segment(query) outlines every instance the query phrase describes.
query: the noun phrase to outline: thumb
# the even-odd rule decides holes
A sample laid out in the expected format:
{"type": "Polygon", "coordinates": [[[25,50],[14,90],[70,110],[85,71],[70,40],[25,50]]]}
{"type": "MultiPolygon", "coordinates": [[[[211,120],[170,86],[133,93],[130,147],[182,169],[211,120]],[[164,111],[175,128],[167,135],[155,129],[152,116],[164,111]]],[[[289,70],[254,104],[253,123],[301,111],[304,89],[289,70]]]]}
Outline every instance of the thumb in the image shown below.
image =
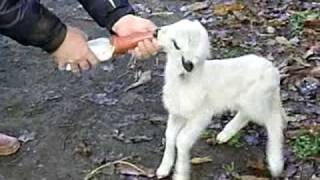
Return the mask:
{"type": "Polygon", "coordinates": [[[157,28],[157,26],[152,23],[146,27],[146,30],[150,32],[152,32],[156,30],[157,28]]]}

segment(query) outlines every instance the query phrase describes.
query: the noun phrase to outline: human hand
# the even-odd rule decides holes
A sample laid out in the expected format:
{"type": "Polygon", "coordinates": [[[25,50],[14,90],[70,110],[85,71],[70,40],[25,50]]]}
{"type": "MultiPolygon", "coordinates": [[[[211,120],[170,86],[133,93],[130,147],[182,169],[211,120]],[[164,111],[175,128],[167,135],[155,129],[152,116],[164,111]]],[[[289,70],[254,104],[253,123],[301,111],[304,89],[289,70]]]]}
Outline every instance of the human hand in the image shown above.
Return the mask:
{"type": "Polygon", "coordinates": [[[65,70],[67,64],[70,64],[72,72],[76,73],[78,72],[87,70],[95,66],[98,62],[98,61],[96,57],[88,47],[86,35],[80,30],[76,28],[71,27],[67,27],[67,33],[65,38],[63,42],[57,50],[53,53],[51,54],[54,56],[55,60],[57,63],[60,70],[65,70]]]}
{"type": "MultiPolygon", "coordinates": [[[[148,32],[152,32],[156,30],[157,28],[155,24],[149,20],[137,16],[131,15],[126,15],[118,20],[114,25],[112,29],[118,36],[126,36],[130,35],[134,33],[148,32]]],[[[134,49],[130,50],[129,52],[133,54],[139,59],[144,59],[148,58],[152,55],[154,55],[159,51],[160,47],[156,39],[154,38],[152,39],[146,39],[138,43],[138,46],[134,49]]]]}

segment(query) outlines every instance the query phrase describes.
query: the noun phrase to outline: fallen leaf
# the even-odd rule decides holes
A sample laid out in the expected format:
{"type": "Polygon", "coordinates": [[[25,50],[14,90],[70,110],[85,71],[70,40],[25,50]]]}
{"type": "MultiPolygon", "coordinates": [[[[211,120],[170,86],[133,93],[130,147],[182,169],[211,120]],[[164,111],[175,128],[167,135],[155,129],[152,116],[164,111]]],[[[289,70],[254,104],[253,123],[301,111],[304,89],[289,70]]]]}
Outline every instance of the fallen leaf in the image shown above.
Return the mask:
{"type": "Polygon", "coordinates": [[[74,150],[74,153],[80,154],[81,156],[88,157],[92,155],[92,150],[90,146],[85,142],[83,141],[84,142],[80,142],[74,150]]]}
{"type": "Polygon", "coordinates": [[[315,165],[311,162],[306,162],[302,164],[301,164],[299,168],[300,170],[300,179],[310,179],[313,174],[315,173],[316,169],[314,166],[315,165]]]}
{"type": "Polygon", "coordinates": [[[250,22],[250,18],[246,16],[242,13],[239,11],[234,11],[233,13],[234,15],[239,21],[244,23],[245,22],[250,22]]]}
{"type": "Polygon", "coordinates": [[[296,174],[297,170],[298,170],[297,165],[293,164],[289,164],[287,168],[286,169],[286,177],[292,178],[290,177],[292,177],[296,174]]]}
{"type": "Polygon", "coordinates": [[[277,36],[275,39],[277,43],[281,44],[282,45],[290,45],[290,43],[288,39],[282,36],[277,36]]]}
{"type": "Polygon", "coordinates": [[[141,135],[139,136],[138,134],[137,136],[131,137],[129,139],[131,143],[137,143],[150,141],[154,138],[146,136],[145,135],[141,135]]]}
{"type": "Polygon", "coordinates": [[[32,132],[24,131],[23,134],[18,137],[18,140],[24,142],[22,143],[26,143],[35,139],[35,132],[32,132]]]}
{"type": "Polygon", "coordinates": [[[160,124],[165,125],[167,121],[165,120],[168,120],[164,117],[160,115],[154,115],[150,117],[149,120],[151,124],[155,124],[156,125],[160,124]]]}
{"type": "Polygon", "coordinates": [[[315,135],[315,136],[320,134],[320,124],[314,124],[312,125],[307,125],[309,126],[304,125],[304,126],[308,131],[310,134],[315,135]]]}
{"type": "Polygon", "coordinates": [[[56,92],[51,90],[51,91],[46,92],[45,96],[44,100],[45,98],[45,101],[51,101],[56,100],[62,98],[62,95],[56,92]]]}
{"type": "Polygon", "coordinates": [[[310,70],[310,75],[317,78],[320,78],[320,66],[316,67],[315,67],[310,70]]]}
{"type": "MultiPolygon", "coordinates": [[[[320,76],[320,66],[316,67],[312,67],[302,68],[304,67],[297,68],[293,68],[288,70],[288,74],[291,76],[288,78],[288,82],[292,84],[295,84],[295,86],[298,86],[301,82],[302,81],[306,78],[312,78],[317,80],[312,80],[312,82],[316,82],[320,76]]],[[[318,84],[317,82],[316,84],[318,84]]]]}
{"type": "Polygon", "coordinates": [[[146,71],[141,74],[137,82],[134,83],[128,86],[125,90],[126,91],[128,91],[135,88],[145,84],[150,81],[151,81],[152,77],[151,75],[152,75],[151,71],[149,70],[150,71],[146,71]]]}
{"type": "MultiPolygon", "coordinates": [[[[101,173],[105,173],[109,175],[111,175],[115,173],[115,165],[114,167],[115,163],[116,163],[120,161],[124,161],[130,158],[128,157],[124,157],[126,158],[123,158],[119,160],[111,162],[105,162],[101,165],[97,167],[89,172],[88,172],[84,178],[84,180],[88,180],[95,179],[94,176],[101,173]]],[[[103,161],[105,161],[104,159],[103,161]]]]}
{"type": "Polygon", "coordinates": [[[253,159],[248,159],[246,165],[250,170],[251,168],[252,173],[256,175],[256,176],[263,177],[267,175],[268,173],[268,168],[267,168],[265,163],[264,162],[264,158],[262,157],[258,157],[253,159]]]}
{"type": "Polygon", "coordinates": [[[250,168],[261,171],[265,171],[267,169],[264,163],[264,162],[263,158],[260,158],[256,159],[253,160],[251,159],[248,160],[246,165],[249,169],[250,168]]]}
{"type": "Polygon", "coordinates": [[[112,97],[111,97],[106,93],[99,93],[95,94],[92,93],[84,95],[84,97],[87,97],[89,101],[95,104],[102,105],[115,105],[118,101],[118,99],[116,99],[112,97]]]}
{"type": "Polygon", "coordinates": [[[314,19],[312,20],[306,20],[304,23],[304,27],[306,28],[313,29],[317,31],[320,31],[320,19],[314,19]]]}
{"type": "Polygon", "coordinates": [[[126,161],[116,161],[114,164],[116,172],[123,175],[138,176],[145,176],[150,178],[155,177],[155,174],[153,169],[151,169],[144,167],[140,165],[136,165],[126,161]]]}
{"type": "Polygon", "coordinates": [[[251,175],[244,175],[239,177],[241,178],[239,179],[244,180],[269,180],[269,178],[262,177],[258,177],[251,175]]]}
{"type": "Polygon", "coordinates": [[[226,15],[230,13],[233,13],[234,12],[243,10],[245,7],[243,4],[239,3],[234,3],[232,4],[219,4],[214,7],[214,14],[217,15],[222,15],[220,16],[226,15]]]}
{"type": "Polygon", "coordinates": [[[209,4],[205,1],[201,2],[196,2],[186,7],[188,9],[192,11],[198,11],[203,10],[208,8],[209,4]]]}
{"type": "Polygon", "coordinates": [[[306,51],[305,55],[304,53],[304,58],[308,60],[308,61],[315,60],[320,60],[320,44],[316,44],[312,46],[306,51]]]}
{"type": "Polygon", "coordinates": [[[195,165],[201,164],[205,163],[212,162],[212,159],[208,156],[204,157],[198,157],[192,158],[191,163],[195,165]]]}
{"type": "Polygon", "coordinates": [[[152,140],[154,138],[143,135],[139,135],[127,138],[122,132],[119,131],[121,130],[114,130],[113,134],[112,135],[113,138],[117,140],[121,141],[125,143],[134,143],[147,142],[152,140]]]}

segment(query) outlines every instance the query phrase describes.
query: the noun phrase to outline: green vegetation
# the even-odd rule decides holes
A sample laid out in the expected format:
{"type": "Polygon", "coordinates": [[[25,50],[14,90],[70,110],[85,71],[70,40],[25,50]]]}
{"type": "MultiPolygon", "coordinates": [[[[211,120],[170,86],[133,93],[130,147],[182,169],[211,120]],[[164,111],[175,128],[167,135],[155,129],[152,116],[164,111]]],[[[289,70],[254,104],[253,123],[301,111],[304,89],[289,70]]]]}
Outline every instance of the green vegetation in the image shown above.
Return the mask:
{"type": "Polygon", "coordinates": [[[291,140],[291,144],[293,148],[293,150],[298,157],[303,158],[318,155],[320,154],[320,133],[314,133],[316,134],[309,133],[305,133],[303,134],[302,134],[292,141],[291,140]]]}
{"type": "Polygon", "coordinates": [[[319,19],[320,17],[320,11],[303,11],[301,12],[297,12],[290,17],[290,20],[291,32],[293,35],[297,35],[301,33],[303,31],[304,27],[304,22],[307,20],[319,19]]]}
{"type": "Polygon", "coordinates": [[[242,131],[240,131],[230,139],[227,143],[228,145],[238,148],[243,146],[244,144],[242,137],[243,137],[243,133],[245,132],[242,131]]]}

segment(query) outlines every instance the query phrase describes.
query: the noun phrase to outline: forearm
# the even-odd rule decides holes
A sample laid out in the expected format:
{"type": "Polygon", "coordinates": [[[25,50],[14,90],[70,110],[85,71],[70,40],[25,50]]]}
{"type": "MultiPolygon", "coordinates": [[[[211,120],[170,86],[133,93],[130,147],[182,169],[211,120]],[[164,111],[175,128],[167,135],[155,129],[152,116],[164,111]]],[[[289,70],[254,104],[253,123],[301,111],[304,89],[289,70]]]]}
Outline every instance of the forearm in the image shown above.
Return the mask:
{"type": "Polygon", "coordinates": [[[0,33],[10,37],[15,40],[24,45],[30,45],[42,48],[44,50],[50,53],[55,51],[62,43],[65,37],[66,33],[66,26],[52,13],[40,4],[38,0],[2,0],[0,3],[0,33]]]}
{"type": "Polygon", "coordinates": [[[78,0],[83,6],[87,11],[101,27],[105,27],[109,30],[111,31],[112,30],[112,26],[122,17],[128,14],[132,14],[134,13],[133,9],[129,3],[128,0],[78,0]]]}

